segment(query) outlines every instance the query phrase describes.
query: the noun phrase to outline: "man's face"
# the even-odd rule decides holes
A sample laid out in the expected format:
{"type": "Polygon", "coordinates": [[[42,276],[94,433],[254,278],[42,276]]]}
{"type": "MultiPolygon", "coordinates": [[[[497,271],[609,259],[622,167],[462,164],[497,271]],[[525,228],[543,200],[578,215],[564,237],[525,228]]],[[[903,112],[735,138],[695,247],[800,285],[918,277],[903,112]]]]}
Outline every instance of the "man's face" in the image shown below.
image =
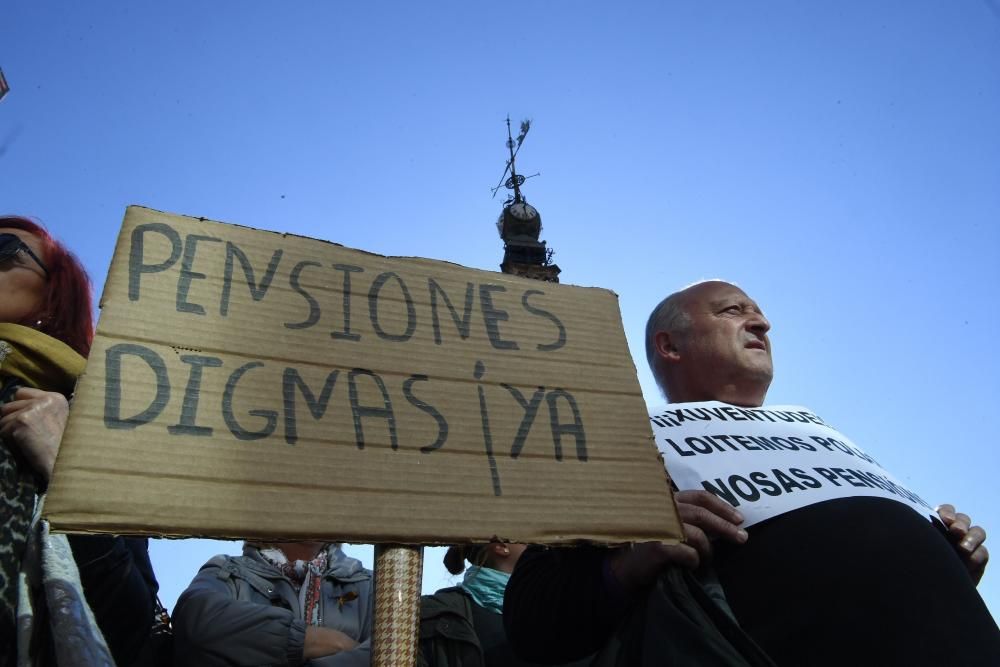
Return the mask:
{"type": "Polygon", "coordinates": [[[771,381],[773,373],[770,342],[767,336],[770,325],[755,302],[737,287],[724,282],[706,282],[690,288],[683,303],[690,325],[673,339],[678,355],[676,363],[687,393],[700,397],[687,400],[717,400],[742,403],[748,389],[765,392],[771,381]]]}

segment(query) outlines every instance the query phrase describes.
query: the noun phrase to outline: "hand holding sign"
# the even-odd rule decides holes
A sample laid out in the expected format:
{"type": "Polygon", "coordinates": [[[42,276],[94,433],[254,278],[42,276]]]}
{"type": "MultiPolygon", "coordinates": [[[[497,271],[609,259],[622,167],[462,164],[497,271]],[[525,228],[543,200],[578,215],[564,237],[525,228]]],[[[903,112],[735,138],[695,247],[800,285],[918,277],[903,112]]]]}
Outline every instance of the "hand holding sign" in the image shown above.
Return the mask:
{"type": "Polygon", "coordinates": [[[722,499],[707,491],[680,491],[675,496],[687,543],[696,550],[701,559],[706,560],[712,556],[711,542],[715,539],[722,539],[739,544],[745,543],[748,538],[747,532],[740,527],[744,519],[740,513],[722,499]]]}
{"type": "Polygon", "coordinates": [[[676,566],[694,569],[712,557],[712,540],[722,539],[739,544],[745,543],[748,538],[747,532],[740,527],[744,517],[725,501],[706,491],[694,490],[675,493],[675,499],[683,526],[686,543],[678,545],[666,545],[654,542],[639,544],[630,549],[619,551],[612,555],[610,563],[611,571],[626,590],[633,591],[648,586],[664,567],[676,566]]]}

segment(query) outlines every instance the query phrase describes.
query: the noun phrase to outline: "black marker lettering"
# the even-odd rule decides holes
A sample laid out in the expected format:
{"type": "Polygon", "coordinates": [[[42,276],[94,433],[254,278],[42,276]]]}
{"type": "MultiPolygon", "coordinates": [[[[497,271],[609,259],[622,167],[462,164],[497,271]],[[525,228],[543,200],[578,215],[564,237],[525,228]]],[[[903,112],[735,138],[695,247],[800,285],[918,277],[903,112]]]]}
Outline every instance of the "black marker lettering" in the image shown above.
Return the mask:
{"type": "MultiPolygon", "coordinates": [[[[477,387],[480,406],[481,421],[484,440],[484,446],[487,456],[495,496],[502,496],[502,491],[501,484],[492,445],[492,438],[489,424],[489,420],[484,390],[480,383],[477,387]]],[[[479,381],[483,376],[485,372],[485,366],[481,360],[477,360],[474,371],[474,378],[479,381]]]]}
{"type": "Polygon", "coordinates": [[[364,449],[365,441],[362,418],[373,418],[385,419],[390,437],[390,445],[393,450],[398,449],[398,443],[395,418],[390,398],[383,381],[378,375],[368,369],[355,368],[350,371],[348,375],[349,395],[358,449],[364,449]],[[381,394],[382,401],[381,405],[373,406],[360,405],[357,381],[357,377],[370,377],[381,394]]]}
{"type": "Polygon", "coordinates": [[[309,306],[309,313],[307,317],[304,321],[297,323],[285,323],[284,326],[289,329],[303,329],[308,328],[316,324],[320,318],[321,310],[318,301],[308,292],[301,285],[301,273],[306,267],[311,266],[320,267],[322,266],[319,262],[304,260],[295,265],[290,274],[289,282],[292,289],[306,300],[309,306]]]}
{"type": "Polygon", "coordinates": [[[479,289],[480,295],[481,308],[487,333],[492,346],[497,349],[520,349],[515,341],[502,340],[499,323],[509,320],[509,314],[504,310],[496,308],[492,299],[492,292],[506,292],[506,288],[501,285],[481,284],[479,289]]]}
{"type": "Polygon", "coordinates": [[[351,273],[360,273],[365,270],[361,267],[343,264],[334,264],[333,269],[344,272],[342,289],[343,299],[343,331],[334,331],[330,333],[331,337],[336,340],[346,340],[357,341],[361,338],[360,334],[351,333],[351,273]]]}
{"type": "Polygon", "coordinates": [[[200,392],[203,367],[221,367],[223,363],[221,358],[195,355],[182,355],[179,360],[191,366],[183,400],[182,408],[179,423],[167,427],[168,432],[175,435],[210,436],[214,430],[210,427],[200,426],[195,425],[200,392]]]}
{"type": "Polygon", "coordinates": [[[176,301],[176,312],[187,312],[205,316],[205,308],[201,305],[188,302],[188,294],[193,280],[206,278],[205,274],[193,271],[192,267],[197,249],[197,244],[202,241],[213,242],[221,242],[221,239],[202,235],[189,234],[185,237],[185,241],[180,273],[177,286],[176,301]]]}
{"type": "Polygon", "coordinates": [[[446,442],[449,431],[448,424],[443,415],[433,406],[422,400],[415,395],[412,388],[414,383],[429,381],[429,376],[415,373],[405,380],[402,386],[404,397],[415,407],[429,415],[436,421],[438,428],[438,435],[433,443],[420,447],[421,453],[428,453],[442,447],[446,442]]]}
{"type": "Polygon", "coordinates": [[[551,321],[558,329],[558,337],[554,342],[545,344],[538,344],[536,348],[540,351],[552,351],[561,348],[566,344],[567,338],[567,333],[565,328],[561,321],[553,313],[533,305],[529,301],[529,297],[533,295],[544,295],[544,292],[537,290],[527,290],[522,296],[522,306],[531,314],[545,318],[551,321]]]}
{"type": "Polygon", "coordinates": [[[234,263],[234,258],[238,260],[242,268],[253,301],[262,301],[272,281],[283,253],[281,249],[275,250],[262,278],[259,285],[257,284],[254,269],[244,252],[236,244],[226,241],[226,255],[222,293],[220,304],[220,313],[223,317],[228,315],[234,263]]]}
{"type": "Polygon", "coordinates": [[[140,281],[142,273],[154,273],[166,270],[179,259],[182,251],[182,246],[179,234],[171,227],[162,223],[149,223],[136,226],[133,230],[130,239],[129,270],[129,287],[128,292],[130,301],[137,301],[140,297],[140,281]],[[171,244],[171,252],[169,257],[162,262],[155,264],[146,264],[144,255],[145,245],[145,237],[146,233],[158,233],[167,238],[171,244]]]}
{"type": "Polygon", "coordinates": [[[317,398],[295,368],[288,367],[284,370],[282,383],[284,412],[285,440],[287,444],[294,445],[297,441],[296,389],[302,395],[313,418],[317,420],[321,419],[326,412],[332,392],[339,374],[339,370],[334,370],[329,373],[317,398]]]}
{"type": "Polygon", "coordinates": [[[581,415],[575,399],[569,392],[557,388],[547,393],[546,400],[549,408],[551,429],[556,460],[562,460],[562,452],[561,441],[564,434],[572,435],[575,439],[577,459],[583,462],[587,461],[586,438],[581,415]],[[558,403],[559,398],[564,399],[569,405],[573,415],[573,423],[563,423],[559,422],[558,403]]]}
{"type": "Polygon", "coordinates": [[[501,386],[508,390],[524,411],[521,422],[511,448],[511,458],[517,458],[520,454],[535,418],[542,399],[545,394],[545,387],[537,388],[530,401],[526,400],[521,392],[517,388],[502,382],[501,386]]]}
{"type": "Polygon", "coordinates": [[[368,293],[369,314],[374,331],[380,338],[396,342],[403,342],[411,338],[416,328],[416,312],[412,297],[405,283],[400,276],[393,272],[383,272],[377,276],[368,293]],[[379,296],[383,287],[389,279],[395,279],[399,286],[407,311],[407,321],[405,331],[401,334],[389,334],[382,328],[379,318],[379,296]]]}
{"type": "Polygon", "coordinates": [[[472,282],[467,283],[463,313],[460,317],[447,294],[433,278],[428,278],[432,319],[432,325],[435,344],[442,345],[442,339],[438,311],[438,304],[437,297],[440,293],[460,336],[464,340],[470,336],[471,322],[474,294],[474,286],[472,282]]]}
{"type": "Polygon", "coordinates": [[[161,413],[169,401],[171,389],[166,366],[162,358],[155,351],[140,345],[123,343],[109,347],[105,354],[105,394],[104,423],[106,428],[113,429],[130,430],[151,422],[161,413]],[[147,408],[134,416],[123,419],[121,415],[122,375],[122,355],[132,355],[140,358],[151,368],[156,377],[156,393],[153,400],[147,408]]]}
{"type": "Polygon", "coordinates": [[[259,409],[248,410],[248,415],[265,418],[265,426],[258,431],[250,431],[246,429],[236,420],[233,409],[233,396],[240,380],[249,370],[264,366],[263,362],[253,361],[245,364],[234,371],[228,380],[222,398],[222,411],[225,423],[234,437],[240,440],[255,440],[267,437],[272,434],[277,425],[278,415],[276,411],[259,409]]]}

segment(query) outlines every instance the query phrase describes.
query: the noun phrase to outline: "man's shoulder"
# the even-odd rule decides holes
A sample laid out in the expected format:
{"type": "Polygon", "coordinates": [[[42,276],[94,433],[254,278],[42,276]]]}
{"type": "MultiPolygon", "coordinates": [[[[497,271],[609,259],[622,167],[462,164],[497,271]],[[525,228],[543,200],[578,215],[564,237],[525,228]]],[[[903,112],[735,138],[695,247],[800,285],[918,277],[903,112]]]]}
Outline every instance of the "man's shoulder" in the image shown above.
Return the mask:
{"type": "Polygon", "coordinates": [[[233,577],[248,579],[274,579],[283,577],[282,573],[266,562],[243,555],[236,556],[224,554],[220,554],[213,557],[200,568],[199,574],[203,576],[213,575],[223,579],[233,577]]]}

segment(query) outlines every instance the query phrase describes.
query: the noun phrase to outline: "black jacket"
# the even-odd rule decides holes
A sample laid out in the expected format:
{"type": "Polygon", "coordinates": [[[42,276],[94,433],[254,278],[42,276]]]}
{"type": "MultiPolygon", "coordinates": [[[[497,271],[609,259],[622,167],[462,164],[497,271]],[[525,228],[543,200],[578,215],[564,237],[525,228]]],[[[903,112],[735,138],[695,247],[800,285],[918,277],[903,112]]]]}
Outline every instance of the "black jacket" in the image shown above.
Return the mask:
{"type": "Polygon", "coordinates": [[[520,558],[506,590],[504,606],[504,620],[509,640],[520,654],[544,664],[553,664],[597,653],[593,664],[604,666],[686,665],[748,667],[773,667],[773,662],[708,595],[690,572],[669,567],[648,591],[626,598],[609,590],[603,565],[608,550],[590,545],[569,548],[530,547],[520,558]]]}
{"type": "Polygon", "coordinates": [[[118,667],[129,667],[135,664],[152,626],[158,586],[148,553],[148,540],[144,538],[129,538],[107,535],[70,535],[69,540],[88,602],[118,667]]]}
{"type": "Polygon", "coordinates": [[[433,595],[421,596],[420,643],[420,667],[483,667],[485,663],[484,654],[473,624],[472,600],[458,586],[440,590],[433,595]]]}
{"type": "MultiPolygon", "coordinates": [[[[460,587],[441,589],[435,595],[421,597],[420,650],[420,667],[538,667],[538,663],[530,662],[517,656],[507,639],[501,615],[480,606],[460,587]]],[[[562,667],[583,667],[591,664],[591,656],[566,664],[562,667]]]]}

